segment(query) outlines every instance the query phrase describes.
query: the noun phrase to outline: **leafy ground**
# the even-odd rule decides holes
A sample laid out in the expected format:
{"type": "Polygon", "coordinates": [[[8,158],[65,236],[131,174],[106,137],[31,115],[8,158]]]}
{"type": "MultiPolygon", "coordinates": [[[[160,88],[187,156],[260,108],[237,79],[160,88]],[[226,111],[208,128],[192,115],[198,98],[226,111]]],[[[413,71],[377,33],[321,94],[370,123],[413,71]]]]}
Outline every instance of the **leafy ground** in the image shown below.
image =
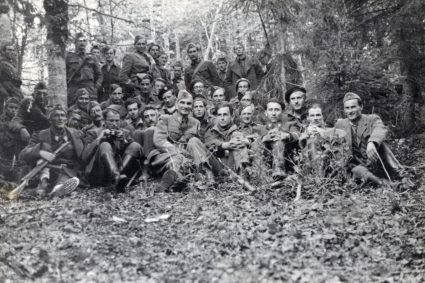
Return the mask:
{"type": "MultiPolygon", "coordinates": [[[[78,190],[66,199],[40,200],[27,196],[16,202],[0,201],[0,282],[254,282],[425,282],[425,185],[416,190],[400,193],[387,188],[373,189],[340,188],[336,190],[323,191],[313,197],[295,202],[284,189],[270,189],[265,185],[253,194],[238,187],[224,184],[216,188],[201,189],[193,187],[185,193],[163,193],[152,196],[140,187],[134,187],[128,194],[116,195],[104,189],[78,190]]],[[[407,165],[417,165],[425,160],[424,137],[418,136],[407,140],[395,141],[392,146],[407,165]]],[[[424,168],[417,172],[422,184],[424,168]]]]}

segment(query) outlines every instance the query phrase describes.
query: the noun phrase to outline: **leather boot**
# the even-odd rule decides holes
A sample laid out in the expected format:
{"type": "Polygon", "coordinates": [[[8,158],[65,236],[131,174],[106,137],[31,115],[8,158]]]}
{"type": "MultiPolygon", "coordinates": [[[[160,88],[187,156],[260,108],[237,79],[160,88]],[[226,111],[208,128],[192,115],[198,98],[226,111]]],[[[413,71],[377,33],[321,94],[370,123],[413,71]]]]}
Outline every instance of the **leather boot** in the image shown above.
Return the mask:
{"type": "Polygon", "coordinates": [[[126,176],[121,176],[121,175],[117,167],[117,165],[115,160],[112,155],[106,154],[102,156],[106,166],[108,168],[110,176],[112,177],[112,183],[115,189],[120,180],[126,178],[126,176]]]}
{"type": "Polygon", "coordinates": [[[125,191],[125,187],[128,183],[133,174],[136,172],[137,168],[136,166],[137,164],[136,158],[131,155],[125,155],[123,159],[123,161],[119,171],[121,176],[120,181],[116,184],[116,188],[117,192],[123,192],[125,191]]]}

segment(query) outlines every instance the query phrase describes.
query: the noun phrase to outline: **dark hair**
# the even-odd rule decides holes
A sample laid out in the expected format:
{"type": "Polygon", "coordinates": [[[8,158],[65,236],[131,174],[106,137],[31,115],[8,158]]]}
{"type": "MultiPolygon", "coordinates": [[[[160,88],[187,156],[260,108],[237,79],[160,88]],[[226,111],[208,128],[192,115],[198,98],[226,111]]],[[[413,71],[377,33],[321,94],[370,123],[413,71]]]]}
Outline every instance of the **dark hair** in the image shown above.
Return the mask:
{"type": "Polygon", "coordinates": [[[79,32],[75,34],[74,43],[80,38],[82,37],[86,37],[86,35],[84,33],[80,32],[79,32]]]}
{"type": "Polygon", "coordinates": [[[140,108],[141,105],[139,100],[135,98],[130,98],[126,100],[124,104],[126,108],[130,105],[134,104],[136,103],[138,108],[140,108]]]}
{"type": "Polygon", "coordinates": [[[99,46],[95,45],[93,45],[90,51],[91,52],[94,50],[99,50],[100,52],[100,50],[99,46]]]}
{"type": "Polygon", "coordinates": [[[142,109],[140,113],[141,113],[142,119],[144,114],[144,113],[149,110],[154,110],[156,111],[157,109],[154,105],[150,104],[147,105],[142,109]]]}
{"type": "Polygon", "coordinates": [[[206,86],[205,82],[203,80],[199,79],[196,79],[192,81],[189,88],[190,92],[193,93],[194,88],[195,84],[200,82],[201,83],[205,86],[204,87],[206,86]]]}
{"type": "Polygon", "coordinates": [[[218,110],[222,108],[227,108],[225,107],[229,108],[230,115],[233,116],[233,108],[231,104],[227,102],[223,102],[221,103],[217,106],[215,110],[217,114],[218,112],[218,110]]]}
{"type": "Polygon", "coordinates": [[[160,52],[162,49],[160,45],[156,43],[150,43],[148,47],[148,52],[151,52],[149,51],[153,48],[151,47],[157,46],[159,49],[160,52]]]}
{"type": "Polygon", "coordinates": [[[196,101],[201,101],[206,108],[207,106],[207,101],[205,97],[201,95],[195,95],[193,98],[193,107],[196,101]]]}
{"type": "Polygon", "coordinates": [[[5,52],[5,51],[7,47],[12,46],[14,47],[14,44],[11,42],[5,42],[5,43],[1,45],[1,51],[4,52],[5,52]]]}
{"type": "Polygon", "coordinates": [[[249,89],[251,88],[251,84],[249,80],[245,78],[241,78],[237,80],[235,86],[235,90],[238,91],[238,87],[241,82],[246,82],[248,83],[248,87],[249,89]]]}
{"type": "Polygon", "coordinates": [[[280,100],[276,98],[271,98],[267,101],[266,105],[266,109],[267,109],[267,105],[270,103],[276,103],[280,105],[282,110],[282,112],[285,108],[285,104],[280,100]]]}
{"type": "Polygon", "coordinates": [[[116,49],[112,48],[114,47],[109,46],[105,46],[103,49],[103,53],[106,54],[106,52],[110,51],[108,50],[113,50],[113,53],[116,54],[116,49]]]}
{"type": "Polygon", "coordinates": [[[158,96],[159,100],[161,100],[162,102],[164,94],[168,92],[169,92],[173,95],[176,96],[175,91],[174,93],[173,89],[169,89],[166,87],[165,87],[159,91],[158,96]]]}
{"type": "Polygon", "coordinates": [[[188,49],[195,48],[196,48],[197,51],[200,51],[201,49],[201,47],[197,44],[193,43],[189,43],[187,46],[186,51],[187,52],[190,50],[188,49]]]}
{"type": "Polygon", "coordinates": [[[297,86],[295,86],[286,91],[285,96],[285,100],[288,104],[290,99],[291,94],[293,94],[293,93],[298,91],[303,93],[306,94],[307,92],[305,88],[303,87],[297,86]]]}
{"type": "Polygon", "coordinates": [[[219,56],[217,60],[217,62],[221,62],[220,61],[227,63],[227,58],[224,56],[219,56]]]}

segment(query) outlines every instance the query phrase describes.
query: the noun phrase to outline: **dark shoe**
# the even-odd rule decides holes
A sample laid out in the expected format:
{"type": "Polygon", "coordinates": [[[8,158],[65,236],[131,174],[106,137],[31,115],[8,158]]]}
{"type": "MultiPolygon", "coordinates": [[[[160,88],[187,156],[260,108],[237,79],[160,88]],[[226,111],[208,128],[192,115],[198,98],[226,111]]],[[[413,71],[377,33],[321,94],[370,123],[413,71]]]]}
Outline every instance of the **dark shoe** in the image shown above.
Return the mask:
{"type": "Polygon", "coordinates": [[[127,185],[130,180],[126,175],[122,174],[123,175],[119,175],[118,178],[116,178],[114,185],[115,191],[118,193],[124,193],[127,185]]]}
{"type": "Polygon", "coordinates": [[[167,170],[163,175],[160,182],[157,187],[158,191],[168,191],[176,182],[178,178],[178,173],[173,170],[169,169],[171,170],[167,170]]]}
{"type": "Polygon", "coordinates": [[[122,165],[120,168],[119,172],[128,176],[132,176],[137,170],[138,168],[136,158],[130,155],[125,155],[123,159],[122,165]]]}

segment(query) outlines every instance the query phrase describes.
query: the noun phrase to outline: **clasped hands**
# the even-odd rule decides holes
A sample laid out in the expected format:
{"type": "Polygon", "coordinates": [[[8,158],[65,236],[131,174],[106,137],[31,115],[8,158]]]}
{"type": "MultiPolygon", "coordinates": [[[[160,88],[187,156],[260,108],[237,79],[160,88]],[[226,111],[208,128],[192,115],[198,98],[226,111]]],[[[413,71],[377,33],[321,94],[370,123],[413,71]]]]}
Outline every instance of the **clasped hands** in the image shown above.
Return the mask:
{"type": "Polygon", "coordinates": [[[250,143],[248,139],[242,136],[234,136],[236,137],[232,137],[228,142],[223,142],[221,147],[226,150],[233,150],[242,148],[246,146],[250,143]]]}
{"type": "Polygon", "coordinates": [[[276,129],[272,129],[263,137],[263,141],[277,141],[281,140],[286,141],[290,140],[291,136],[288,132],[284,132],[276,129]]]}

